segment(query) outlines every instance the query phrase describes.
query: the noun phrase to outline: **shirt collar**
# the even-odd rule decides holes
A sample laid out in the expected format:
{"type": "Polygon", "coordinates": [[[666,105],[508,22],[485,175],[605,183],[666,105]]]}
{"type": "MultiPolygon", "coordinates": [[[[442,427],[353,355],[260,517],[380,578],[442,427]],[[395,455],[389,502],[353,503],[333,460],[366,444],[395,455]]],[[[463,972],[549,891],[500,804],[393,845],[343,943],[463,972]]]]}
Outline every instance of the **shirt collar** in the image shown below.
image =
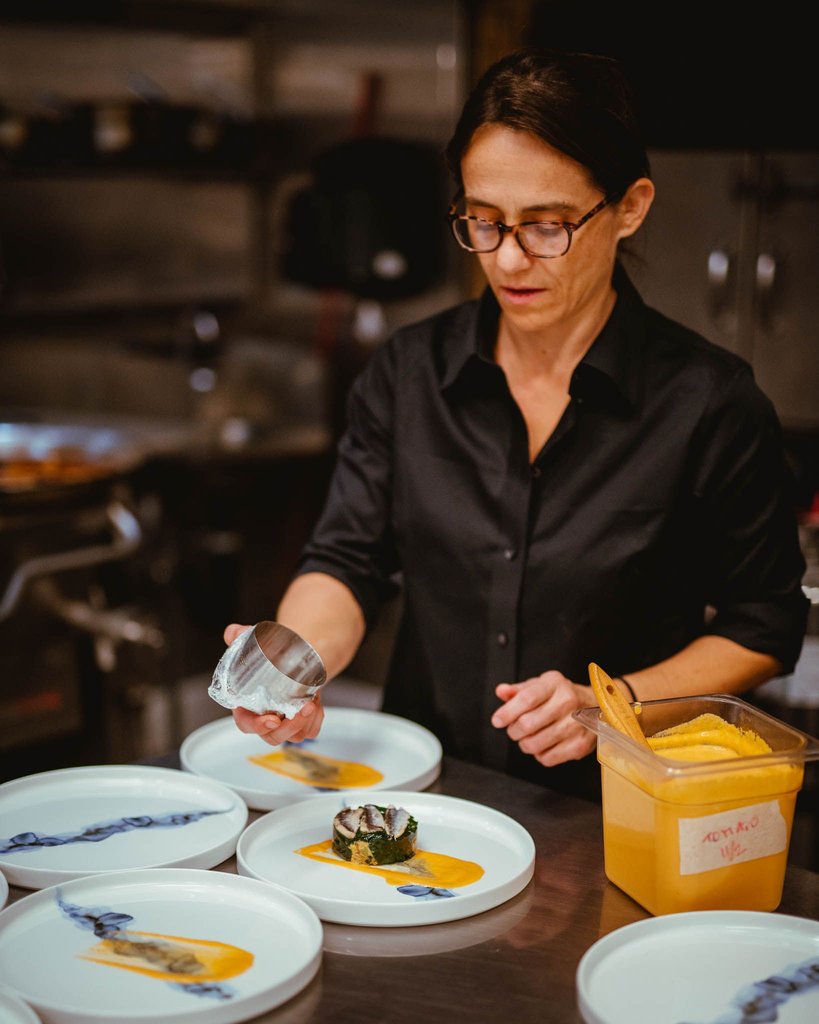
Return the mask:
{"type": "MultiPolygon", "coordinates": [[[[639,360],[634,353],[644,333],[643,315],[644,304],[625,271],[618,262],[615,267],[613,282],[618,296],[613,311],[599,334],[576,368],[570,384],[570,394],[624,412],[630,412],[639,400],[639,360]]],[[[460,328],[450,336],[445,358],[441,383],[442,390],[448,388],[474,365],[487,364],[494,366],[494,345],[500,308],[488,286],[479,299],[467,305],[460,328]]]]}

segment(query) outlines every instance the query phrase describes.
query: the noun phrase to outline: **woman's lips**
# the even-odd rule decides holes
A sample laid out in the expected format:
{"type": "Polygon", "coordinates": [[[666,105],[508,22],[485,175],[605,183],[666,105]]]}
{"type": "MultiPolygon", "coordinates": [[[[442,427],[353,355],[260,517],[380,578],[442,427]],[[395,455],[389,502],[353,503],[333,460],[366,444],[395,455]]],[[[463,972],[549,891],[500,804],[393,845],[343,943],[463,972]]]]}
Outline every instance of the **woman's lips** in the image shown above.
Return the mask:
{"type": "Polygon", "coordinates": [[[543,293],[545,289],[539,288],[532,288],[501,286],[501,291],[505,299],[514,304],[525,304],[531,302],[543,293]]]}

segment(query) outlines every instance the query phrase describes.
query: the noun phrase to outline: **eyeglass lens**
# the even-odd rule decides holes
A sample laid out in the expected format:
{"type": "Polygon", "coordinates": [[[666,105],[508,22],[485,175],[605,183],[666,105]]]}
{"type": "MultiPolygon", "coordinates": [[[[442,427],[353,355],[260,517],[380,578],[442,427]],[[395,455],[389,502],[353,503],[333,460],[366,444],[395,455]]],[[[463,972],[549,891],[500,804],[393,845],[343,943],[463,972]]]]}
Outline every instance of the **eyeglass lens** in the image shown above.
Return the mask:
{"type": "MultiPolygon", "coordinates": [[[[532,255],[546,257],[563,255],[567,249],[570,241],[569,231],[564,225],[556,222],[533,222],[517,226],[517,235],[524,248],[532,255]]],[[[457,241],[463,246],[475,252],[490,252],[499,247],[503,239],[504,227],[496,223],[473,218],[461,217],[453,221],[453,228],[457,241]]]]}

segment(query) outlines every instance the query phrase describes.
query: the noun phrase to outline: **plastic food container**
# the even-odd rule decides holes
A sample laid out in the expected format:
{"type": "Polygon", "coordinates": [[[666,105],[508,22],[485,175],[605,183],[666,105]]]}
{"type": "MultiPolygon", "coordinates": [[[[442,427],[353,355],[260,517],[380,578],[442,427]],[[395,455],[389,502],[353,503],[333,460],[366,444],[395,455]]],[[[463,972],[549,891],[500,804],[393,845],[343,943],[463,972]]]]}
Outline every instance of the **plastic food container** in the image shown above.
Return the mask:
{"type": "Polygon", "coordinates": [[[772,752],[724,759],[673,760],[642,747],[606,723],[597,707],[577,710],[573,716],[597,735],[597,756],[601,767],[604,852],[606,877],[654,915],[703,910],[773,911],[780,903],[797,794],[802,787],[805,761],[819,758],[819,742],[734,696],[713,695],[644,702],[635,706],[647,737],[705,714],[713,714],[742,730],[752,730],[769,744],[772,752]]]}

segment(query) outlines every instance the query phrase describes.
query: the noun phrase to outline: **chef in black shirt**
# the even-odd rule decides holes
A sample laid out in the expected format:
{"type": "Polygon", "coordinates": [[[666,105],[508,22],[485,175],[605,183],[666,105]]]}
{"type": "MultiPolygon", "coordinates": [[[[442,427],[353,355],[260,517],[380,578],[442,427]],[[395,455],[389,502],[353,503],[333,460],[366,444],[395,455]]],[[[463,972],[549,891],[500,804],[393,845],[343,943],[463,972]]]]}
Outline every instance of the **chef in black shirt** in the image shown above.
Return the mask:
{"type": "MultiPolygon", "coordinates": [[[[276,616],[317,648],[331,678],[346,668],[386,599],[400,586],[403,610],[384,696],[384,710],[418,721],[436,733],[449,753],[560,789],[593,795],[598,773],[591,754],[595,739],[570,716],[576,708],[594,705],[587,664],[599,663],[632,700],[721,692],[741,693],[795,666],[808,614],[800,583],[804,571],[778,420],[746,362],[645,305],[618,261],[618,246],[642,226],[655,192],[625,83],[615,62],[603,57],[528,50],[508,55],[487,71],[467,101],[447,152],[457,187],[449,217],[455,241],[479,261],[488,284],[483,296],[401,330],[374,353],[349,395],[348,421],[326,505],[276,616]]],[[[323,712],[317,700],[291,720],[236,709],[236,725],[273,743],[317,736],[323,712]]],[[[244,628],[233,624],[224,633],[228,643],[244,628]]]]}

